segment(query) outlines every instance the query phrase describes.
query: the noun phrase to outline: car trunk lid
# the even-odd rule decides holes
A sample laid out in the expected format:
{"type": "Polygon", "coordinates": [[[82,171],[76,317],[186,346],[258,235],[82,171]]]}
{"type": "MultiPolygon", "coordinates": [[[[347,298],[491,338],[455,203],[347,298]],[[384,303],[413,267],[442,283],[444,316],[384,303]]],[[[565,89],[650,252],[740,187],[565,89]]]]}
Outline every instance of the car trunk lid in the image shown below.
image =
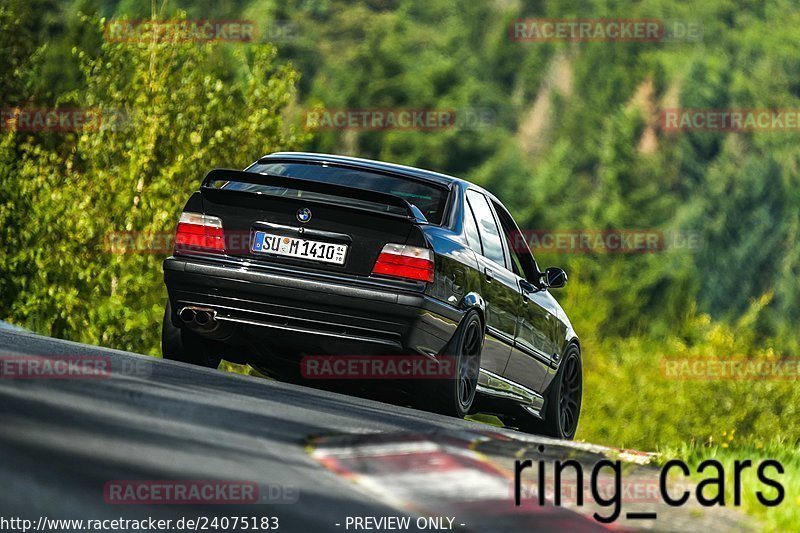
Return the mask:
{"type": "Polygon", "coordinates": [[[422,245],[422,232],[412,230],[416,226],[428,223],[420,210],[403,198],[392,194],[307,179],[216,168],[208,174],[201,187],[204,213],[221,218],[224,231],[227,255],[247,259],[256,263],[289,264],[319,270],[366,276],[370,274],[380,253],[387,243],[422,245]]]}

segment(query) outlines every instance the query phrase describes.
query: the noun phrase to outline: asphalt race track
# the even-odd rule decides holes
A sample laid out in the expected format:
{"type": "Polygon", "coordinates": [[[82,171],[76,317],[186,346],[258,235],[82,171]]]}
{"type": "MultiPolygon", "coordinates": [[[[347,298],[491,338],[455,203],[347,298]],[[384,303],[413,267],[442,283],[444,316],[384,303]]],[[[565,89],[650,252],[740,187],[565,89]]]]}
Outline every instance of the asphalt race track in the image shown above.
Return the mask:
{"type": "MultiPolygon", "coordinates": [[[[172,520],[223,517],[278,517],[279,531],[356,531],[353,517],[409,517],[410,530],[513,531],[553,530],[592,531],[604,529],[590,517],[593,508],[542,507],[527,499],[521,507],[513,507],[513,462],[516,455],[535,459],[534,448],[556,457],[570,456],[589,466],[600,457],[618,456],[634,462],[646,462],[648,457],[581,444],[567,444],[361,398],[208,369],[9,330],[0,330],[0,357],[92,356],[111,360],[111,373],[102,379],[24,379],[0,375],[0,517],[28,518],[42,530],[78,531],[80,527],[46,528],[51,519],[168,519],[172,520]],[[120,503],[107,501],[106,484],[121,480],[245,480],[264,488],[261,503],[120,503]]],[[[680,530],[732,529],[746,526],[739,515],[673,509],[648,499],[625,504],[623,511],[659,511],[658,520],[619,520],[611,527],[680,530]]],[[[652,480],[653,467],[634,467],[634,479],[652,480]]]]}

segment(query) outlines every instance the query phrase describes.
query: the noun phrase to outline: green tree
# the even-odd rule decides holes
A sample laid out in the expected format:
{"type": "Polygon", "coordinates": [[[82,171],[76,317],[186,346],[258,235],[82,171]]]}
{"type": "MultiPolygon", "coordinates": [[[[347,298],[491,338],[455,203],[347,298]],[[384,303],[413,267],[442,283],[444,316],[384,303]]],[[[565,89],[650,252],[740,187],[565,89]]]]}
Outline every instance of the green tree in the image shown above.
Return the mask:
{"type": "MultiPolygon", "coordinates": [[[[5,248],[6,260],[17,266],[3,273],[4,283],[23,288],[5,314],[14,321],[51,335],[148,353],[158,353],[159,322],[165,297],[159,264],[164,254],[110,253],[105,244],[110,231],[130,231],[171,234],[185,200],[209,169],[221,165],[240,169],[264,153],[297,147],[305,138],[283,122],[282,113],[293,103],[298,73],[276,62],[276,49],[268,45],[233,50],[229,64],[231,82],[213,75],[214,43],[174,42],[104,43],[98,56],[84,50],[77,53],[88,86],[79,94],[86,107],[101,110],[105,119],[99,130],[84,130],[57,150],[47,149],[37,138],[9,131],[3,142],[19,142],[20,160],[16,172],[7,177],[8,185],[28,200],[25,211],[13,211],[15,234],[5,248]]],[[[88,29],[99,30],[101,22],[94,19],[88,29]]]]}

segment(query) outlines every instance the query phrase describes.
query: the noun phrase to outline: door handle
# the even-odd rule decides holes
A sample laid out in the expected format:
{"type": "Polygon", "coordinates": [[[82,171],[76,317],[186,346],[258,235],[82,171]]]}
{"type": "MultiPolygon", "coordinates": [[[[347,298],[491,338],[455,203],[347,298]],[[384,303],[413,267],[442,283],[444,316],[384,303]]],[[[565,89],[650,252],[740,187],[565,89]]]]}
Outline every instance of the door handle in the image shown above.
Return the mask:
{"type": "Polygon", "coordinates": [[[484,268],[484,271],[487,281],[490,282],[494,280],[494,275],[493,271],[489,268],[484,268]]]}
{"type": "Polygon", "coordinates": [[[531,283],[524,279],[519,279],[519,285],[523,295],[528,295],[533,293],[537,289],[531,283]]]}

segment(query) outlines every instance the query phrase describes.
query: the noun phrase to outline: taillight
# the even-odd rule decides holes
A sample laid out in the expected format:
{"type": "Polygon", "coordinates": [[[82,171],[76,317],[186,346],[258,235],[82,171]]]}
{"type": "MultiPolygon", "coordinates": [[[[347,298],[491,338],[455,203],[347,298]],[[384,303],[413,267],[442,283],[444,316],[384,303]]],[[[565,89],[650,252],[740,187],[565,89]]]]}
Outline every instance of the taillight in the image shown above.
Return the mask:
{"type": "Polygon", "coordinates": [[[225,247],[222,221],[220,218],[197,213],[185,212],[181,214],[177,228],[175,240],[176,249],[181,248],[197,249],[203,251],[225,252],[225,247]]]}
{"type": "Polygon", "coordinates": [[[432,251],[426,248],[392,243],[384,245],[371,273],[428,282],[434,282],[434,264],[432,251]]]}

